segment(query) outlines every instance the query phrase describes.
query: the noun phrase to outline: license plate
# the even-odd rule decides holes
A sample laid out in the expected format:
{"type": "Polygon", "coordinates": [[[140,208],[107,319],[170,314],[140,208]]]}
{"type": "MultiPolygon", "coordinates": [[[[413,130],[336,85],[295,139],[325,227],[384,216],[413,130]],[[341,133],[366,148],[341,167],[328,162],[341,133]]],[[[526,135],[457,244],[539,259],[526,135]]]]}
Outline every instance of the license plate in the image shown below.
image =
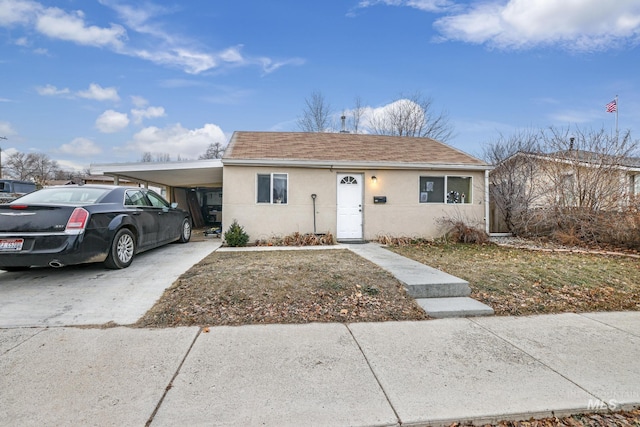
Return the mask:
{"type": "Polygon", "coordinates": [[[0,251],[21,251],[23,246],[24,240],[25,239],[0,239],[0,251]]]}

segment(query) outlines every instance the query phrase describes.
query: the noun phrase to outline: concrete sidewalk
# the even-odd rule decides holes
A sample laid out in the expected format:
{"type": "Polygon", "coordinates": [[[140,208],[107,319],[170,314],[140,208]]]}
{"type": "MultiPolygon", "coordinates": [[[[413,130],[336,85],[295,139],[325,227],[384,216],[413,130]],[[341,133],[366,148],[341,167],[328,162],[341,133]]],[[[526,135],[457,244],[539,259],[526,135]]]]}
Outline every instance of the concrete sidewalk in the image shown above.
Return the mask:
{"type": "Polygon", "coordinates": [[[640,404],[640,312],[569,314],[522,317],[457,318],[428,321],[346,324],[264,325],[213,328],[135,329],[123,327],[108,329],[54,328],[0,329],[0,426],[61,425],[167,426],[184,425],[315,425],[319,426],[446,425],[456,421],[484,422],[586,412],[598,408],[629,409],[640,404]]]}

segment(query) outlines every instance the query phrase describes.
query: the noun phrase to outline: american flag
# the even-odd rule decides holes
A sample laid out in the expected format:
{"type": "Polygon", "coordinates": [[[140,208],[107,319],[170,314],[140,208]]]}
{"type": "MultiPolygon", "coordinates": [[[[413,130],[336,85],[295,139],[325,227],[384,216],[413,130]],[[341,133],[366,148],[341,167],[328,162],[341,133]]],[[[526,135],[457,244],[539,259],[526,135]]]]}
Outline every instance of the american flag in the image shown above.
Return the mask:
{"type": "Polygon", "coordinates": [[[617,100],[614,99],[614,100],[607,104],[606,105],[606,112],[611,113],[616,112],[617,110],[617,100]]]}

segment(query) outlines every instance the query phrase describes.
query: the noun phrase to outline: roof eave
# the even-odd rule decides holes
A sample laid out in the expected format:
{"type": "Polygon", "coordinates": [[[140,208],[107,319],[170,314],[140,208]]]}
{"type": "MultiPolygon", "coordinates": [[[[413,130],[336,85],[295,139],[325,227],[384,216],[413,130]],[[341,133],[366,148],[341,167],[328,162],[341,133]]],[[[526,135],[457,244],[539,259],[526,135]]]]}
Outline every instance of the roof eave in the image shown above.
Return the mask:
{"type": "Polygon", "coordinates": [[[269,159],[222,159],[223,165],[236,166],[269,166],[286,167],[309,168],[340,169],[345,169],[349,168],[358,169],[406,169],[433,170],[473,170],[482,171],[494,169],[491,165],[473,164],[422,163],[392,162],[341,161],[309,160],[269,159]]]}

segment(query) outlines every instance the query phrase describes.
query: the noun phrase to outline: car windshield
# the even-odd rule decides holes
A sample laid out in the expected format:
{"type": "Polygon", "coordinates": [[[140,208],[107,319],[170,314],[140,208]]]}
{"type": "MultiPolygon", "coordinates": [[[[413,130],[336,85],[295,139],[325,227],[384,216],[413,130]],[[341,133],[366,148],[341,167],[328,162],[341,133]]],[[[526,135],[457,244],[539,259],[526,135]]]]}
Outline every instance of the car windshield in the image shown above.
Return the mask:
{"type": "Polygon", "coordinates": [[[111,190],[107,189],[80,187],[58,187],[56,188],[46,188],[26,195],[14,201],[14,203],[23,204],[92,204],[101,198],[111,190]]]}

